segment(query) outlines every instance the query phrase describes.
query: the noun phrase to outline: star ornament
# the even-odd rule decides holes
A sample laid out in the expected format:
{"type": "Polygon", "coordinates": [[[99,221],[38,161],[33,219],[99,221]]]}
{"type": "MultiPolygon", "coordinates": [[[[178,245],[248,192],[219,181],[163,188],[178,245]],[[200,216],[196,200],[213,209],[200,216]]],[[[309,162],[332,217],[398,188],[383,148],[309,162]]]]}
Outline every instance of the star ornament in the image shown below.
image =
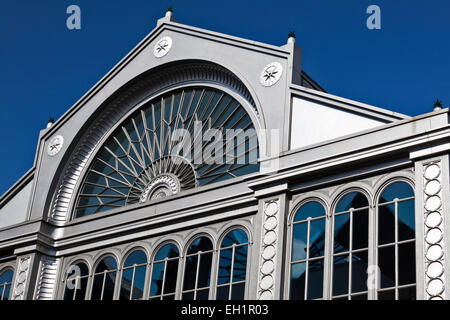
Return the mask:
{"type": "Polygon", "coordinates": [[[166,55],[170,50],[172,46],[172,40],[171,38],[166,36],[158,40],[154,47],[153,53],[155,57],[160,58],[166,55]]]}
{"type": "Polygon", "coordinates": [[[273,62],[264,67],[261,73],[260,80],[261,84],[264,86],[271,86],[278,82],[281,77],[282,73],[282,66],[281,64],[277,62],[273,62]]]}

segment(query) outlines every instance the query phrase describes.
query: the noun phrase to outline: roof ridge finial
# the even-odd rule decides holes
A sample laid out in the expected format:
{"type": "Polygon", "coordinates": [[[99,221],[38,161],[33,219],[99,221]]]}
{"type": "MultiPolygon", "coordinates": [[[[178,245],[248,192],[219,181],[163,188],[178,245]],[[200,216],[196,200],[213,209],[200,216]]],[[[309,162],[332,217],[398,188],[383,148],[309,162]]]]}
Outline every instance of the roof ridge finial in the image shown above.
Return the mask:
{"type": "Polygon", "coordinates": [[[170,6],[169,6],[166,11],[165,17],[169,19],[171,19],[173,14],[173,8],[170,6]]]}
{"type": "Polygon", "coordinates": [[[434,111],[438,111],[442,109],[442,103],[438,98],[434,104],[434,111]]]}

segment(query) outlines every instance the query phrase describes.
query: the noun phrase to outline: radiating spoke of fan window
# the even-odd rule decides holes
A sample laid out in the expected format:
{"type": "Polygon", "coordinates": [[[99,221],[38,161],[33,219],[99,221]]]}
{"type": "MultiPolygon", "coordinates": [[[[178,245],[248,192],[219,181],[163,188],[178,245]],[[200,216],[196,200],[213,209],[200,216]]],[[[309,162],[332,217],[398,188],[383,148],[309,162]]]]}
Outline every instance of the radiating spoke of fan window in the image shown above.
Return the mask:
{"type": "Polygon", "coordinates": [[[378,229],[377,240],[377,259],[380,270],[380,286],[377,291],[378,300],[413,300],[416,298],[415,241],[415,221],[414,192],[410,185],[404,182],[399,181],[391,184],[384,190],[379,199],[378,204],[378,214],[377,219],[378,229]]]}
{"type": "Polygon", "coordinates": [[[0,300],[9,300],[10,298],[10,294],[12,282],[13,277],[14,273],[12,270],[9,269],[4,271],[0,274],[0,300]]]}
{"type": "Polygon", "coordinates": [[[63,300],[86,300],[86,293],[89,276],[89,270],[88,266],[84,263],[80,262],[69,267],[67,271],[67,276],[64,284],[65,286],[63,300]]]}
{"type": "Polygon", "coordinates": [[[188,250],[185,259],[184,277],[182,291],[182,300],[208,300],[209,296],[210,287],[211,267],[213,255],[213,246],[211,241],[206,237],[199,237],[193,241],[188,250]]]}
{"type": "Polygon", "coordinates": [[[219,260],[216,300],[243,300],[245,295],[245,288],[247,264],[248,246],[248,238],[246,232],[240,229],[236,229],[227,234],[222,241],[219,253],[219,260]]]}
{"type": "Polygon", "coordinates": [[[117,275],[117,264],[116,260],[112,257],[104,257],[97,266],[94,273],[93,277],[93,281],[91,295],[91,300],[112,300],[114,297],[114,291],[116,283],[117,275]]]}
{"type": "Polygon", "coordinates": [[[291,278],[290,279],[290,300],[298,300],[323,299],[323,294],[324,262],[325,256],[325,235],[326,215],[325,210],[319,202],[314,201],[310,201],[300,207],[296,213],[293,222],[292,247],[290,269],[291,278]]]}
{"type": "Polygon", "coordinates": [[[239,102],[226,93],[219,90],[205,87],[191,87],[173,91],[152,100],[138,109],[118,126],[101,147],[90,164],[77,198],[75,216],[80,217],[135,203],[157,199],[175,194],[181,191],[259,171],[257,133],[249,115],[239,102]]]}
{"type": "Polygon", "coordinates": [[[145,253],[141,249],[133,252],[128,256],[122,269],[122,275],[120,293],[120,300],[139,300],[143,298],[144,289],[147,265],[147,257],[145,253]]]}
{"type": "Polygon", "coordinates": [[[179,255],[179,249],[173,244],[167,244],[157,251],[153,261],[152,276],[150,286],[150,300],[174,300],[175,298],[176,285],[178,277],[179,255]]]}
{"type": "Polygon", "coordinates": [[[369,220],[369,204],[367,199],[362,193],[356,192],[351,192],[341,198],[336,207],[333,219],[333,237],[332,270],[332,299],[338,299],[365,300],[368,296],[367,280],[368,260],[369,220]]]}

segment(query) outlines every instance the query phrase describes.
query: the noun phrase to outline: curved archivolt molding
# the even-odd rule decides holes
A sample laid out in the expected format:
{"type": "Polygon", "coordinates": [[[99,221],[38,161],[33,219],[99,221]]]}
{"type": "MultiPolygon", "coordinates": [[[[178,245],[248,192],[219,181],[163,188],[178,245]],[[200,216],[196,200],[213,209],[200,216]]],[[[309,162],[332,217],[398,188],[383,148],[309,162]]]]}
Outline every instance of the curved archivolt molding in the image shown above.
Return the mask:
{"type": "MultiPolygon", "coordinates": [[[[138,106],[152,98],[173,88],[178,88],[184,85],[212,85],[235,93],[241,100],[245,100],[244,107],[254,121],[259,118],[257,107],[249,92],[239,79],[233,73],[218,65],[206,62],[191,61],[173,64],[167,67],[148,72],[132,81],[107,101],[95,118],[93,122],[80,139],[69,159],[57,186],[51,207],[50,219],[57,223],[62,223],[68,220],[77,190],[80,186],[82,178],[88,166],[92,157],[110,134],[112,130],[118,123],[138,106]]],[[[255,123],[256,129],[260,128],[258,123],[255,123]]]]}

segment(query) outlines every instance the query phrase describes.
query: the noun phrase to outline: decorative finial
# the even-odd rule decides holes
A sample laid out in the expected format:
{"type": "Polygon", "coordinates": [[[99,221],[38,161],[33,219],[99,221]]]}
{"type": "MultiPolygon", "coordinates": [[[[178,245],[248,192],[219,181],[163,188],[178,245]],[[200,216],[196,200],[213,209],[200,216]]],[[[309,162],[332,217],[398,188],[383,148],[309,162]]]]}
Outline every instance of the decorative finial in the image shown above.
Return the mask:
{"type": "Polygon", "coordinates": [[[442,109],[442,103],[438,98],[434,104],[434,111],[438,111],[442,109]]]}
{"type": "Polygon", "coordinates": [[[167,8],[165,16],[170,19],[171,18],[173,13],[173,9],[172,7],[168,7],[168,10],[167,8]]]}
{"type": "Polygon", "coordinates": [[[53,117],[50,117],[47,124],[46,128],[50,128],[53,124],[55,121],[53,117]]]}
{"type": "Polygon", "coordinates": [[[288,34],[288,43],[295,43],[296,35],[295,36],[295,31],[290,31],[288,34]]]}

